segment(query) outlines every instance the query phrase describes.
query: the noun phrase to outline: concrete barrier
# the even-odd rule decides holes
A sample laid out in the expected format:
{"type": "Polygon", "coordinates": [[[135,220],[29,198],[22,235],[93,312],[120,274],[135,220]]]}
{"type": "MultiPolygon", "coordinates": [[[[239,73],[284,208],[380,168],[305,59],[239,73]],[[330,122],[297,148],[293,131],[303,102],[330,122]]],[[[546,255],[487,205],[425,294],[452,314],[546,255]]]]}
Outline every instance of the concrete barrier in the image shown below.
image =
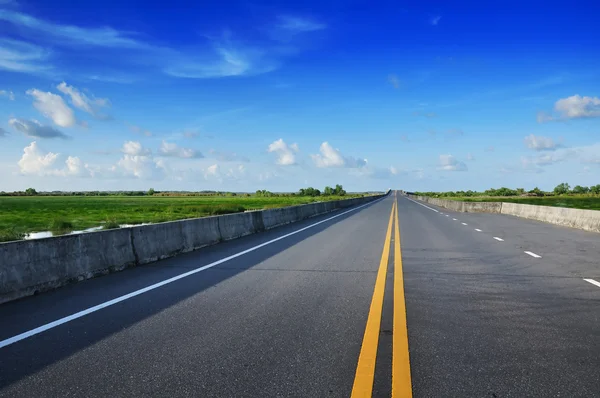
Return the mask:
{"type": "Polygon", "coordinates": [[[575,228],[593,232],[600,232],[600,211],[594,210],[575,209],[558,207],[523,204],[504,202],[465,202],[448,200],[412,195],[407,195],[408,197],[451,210],[462,212],[478,212],[504,214],[545,222],[553,224],[575,228]]]}
{"type": "Polygon", "coordinates": [[[27,241],[19,241],[0,244],[0,303],[55,288],[70,283],[126,268],[136,264],[136,259],[131,241],[131,233],[128,228],[75,235],[70,235],[27,241]]]}
{"type": "Polygon", "coordinates": [[[502,206],[502,214],[512,215],[528,219],[536,220],[563,226],[571,227],[593,232],[600,232],[600,211],[592,210],[576,209],[556,207],[532,205],[525,204],[509,203],[504,202],[502,206]]]}
{"type": "Polygon", "coordinates": [[[385,195],[378,195],[360,198],[315,203],[290,207],[170,222],[73,235],[69,235],[35,240],[0,243],[0,303],[60,287],[64,285],[133,266],[148,263],[194,250],[226,240],[234,239],[336,210],[367,203],[385,195]]]}

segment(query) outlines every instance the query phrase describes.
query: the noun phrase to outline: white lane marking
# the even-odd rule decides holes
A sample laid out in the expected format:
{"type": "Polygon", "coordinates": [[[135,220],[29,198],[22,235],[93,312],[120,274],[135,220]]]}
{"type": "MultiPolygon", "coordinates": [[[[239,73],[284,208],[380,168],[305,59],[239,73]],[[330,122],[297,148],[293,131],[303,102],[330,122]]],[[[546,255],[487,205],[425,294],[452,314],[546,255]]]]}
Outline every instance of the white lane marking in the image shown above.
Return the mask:
{"type": "Polygon", "coordinates": [[[0,348],[4,347],[69,322],[105,308],[166,285],[226,262],[232,259],[239,257],[263,247],[301,232],[366,206],[379,202],[385,198],[384,198],[365,204],[320,221],[279,237],[273,239],[245,250],[190,271],[181,274],[146,287],[116,298],[86,309],[54,321],[20,334],[4,340],[0,341],[0,348]]]}
{"type": "Polygon", "coordinates": [[[475,228],[475,231],[479,232],[483,232],[481,231],[483,230],[475,228]]]}
{"type": "Polygon", "coordinates": [[[452,219],[455,221],[457,221],[457,219],[455,218],[452,219]]]}
{"type": "Polygon", "coordinates": [[[496,240],[499,241],[505,241],[501,238],[497,237],[492,237],[496,240]]]}
{"type": "Polygon", "coordinates": [[[464,223],[460,223],[463,225],[467,226],[469,224],[462,222],[464,223]]]}
{"type": "Polygon", "coordinates": [[[408,200],[422,206],[435,212],[438,212],[439,214],[439,211],[430,207],[420,203],[407,197],[404,197],[408,200]]]}
{"type": "Polygon", "coordinates": [[[449,215],[446,215],[446,217],[449,217],[449,215]]]}
{"type": "Polygon", "coordinates": [[[584,279],[584,281],[585,281],[592,284],[597,286],[600,287],[600,282],[597,281],[593,279],[584,279]]]}
{"type": "Polygon", "coordinates": [[[525,251],[525,253],[535,258],[540,258],[543,257],[539,255],[530,251],[525,251]]]}

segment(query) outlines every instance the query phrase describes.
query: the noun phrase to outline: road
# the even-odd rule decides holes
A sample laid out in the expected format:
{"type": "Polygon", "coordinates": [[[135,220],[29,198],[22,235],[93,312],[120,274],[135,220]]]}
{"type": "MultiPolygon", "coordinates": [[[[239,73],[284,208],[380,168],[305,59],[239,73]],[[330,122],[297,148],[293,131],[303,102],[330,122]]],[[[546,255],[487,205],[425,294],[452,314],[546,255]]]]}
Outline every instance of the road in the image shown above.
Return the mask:
{"type": "Polygon", "coordinates": [[[600,238],[595,234],[501,215],[452,213],[393,194],[375,203],[344,213],[333,213],[133,269],[84,282],[0,306],[0,397],[192,396],[205,397],[389,397],[393,392],[395,397],[591,397],[600,395],[600,287],[592,283],[600,280],[600,238]],[[247,251],[226,261],[218,260],[247,251]]]}

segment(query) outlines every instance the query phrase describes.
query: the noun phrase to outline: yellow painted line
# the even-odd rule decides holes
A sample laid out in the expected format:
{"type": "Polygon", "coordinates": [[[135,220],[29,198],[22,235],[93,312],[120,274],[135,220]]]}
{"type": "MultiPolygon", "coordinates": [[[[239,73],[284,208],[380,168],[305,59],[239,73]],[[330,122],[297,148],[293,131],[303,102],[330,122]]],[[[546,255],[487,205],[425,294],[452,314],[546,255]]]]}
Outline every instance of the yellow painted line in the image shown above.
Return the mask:
{"type": "Polygon", "coordinates": [[[370,398],[372,394],[380,328],[384,296],[386,277],[389,258],[394,210],[396,206],[396,201],[394,201],[390,215],[387,231],[380,263],[373,294],[369,313],[357,366],[351,397],[354,398],[370,398]]]}
{"type": "Polygon", "coordinates": [[[398,210],[396,205],[395,211],[394,246],[394,288],[393,339],[392,362],[392,398],[412,398],[412,391],[409,352],[404,287],[400,238],[398,210]]]}

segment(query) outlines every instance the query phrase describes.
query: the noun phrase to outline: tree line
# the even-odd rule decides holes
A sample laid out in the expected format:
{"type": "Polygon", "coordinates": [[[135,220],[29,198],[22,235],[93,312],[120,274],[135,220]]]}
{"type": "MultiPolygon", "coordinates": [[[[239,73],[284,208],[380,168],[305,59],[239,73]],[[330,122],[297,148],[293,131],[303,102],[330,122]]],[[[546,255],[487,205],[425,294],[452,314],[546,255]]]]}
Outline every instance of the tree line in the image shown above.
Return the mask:
{"type": "Polygon", "coordinates": [[[465,191],[433,192],[415,192],[416,195],[435,197],[473,197],[494,196],[499,197],[522,196],[540,196],[573,195],[583,195],[587,194],[600,195],[600,184],[593,186],[585,186],[577,185],[572,188],[569,183],[560,183],[551,191],[543,191],[537,187],[534,188],[528,191],[523,188],[509,189],[511,188],[502,187],[497,189],[493,188],[481,192],[469,190],[465,191]]]}

